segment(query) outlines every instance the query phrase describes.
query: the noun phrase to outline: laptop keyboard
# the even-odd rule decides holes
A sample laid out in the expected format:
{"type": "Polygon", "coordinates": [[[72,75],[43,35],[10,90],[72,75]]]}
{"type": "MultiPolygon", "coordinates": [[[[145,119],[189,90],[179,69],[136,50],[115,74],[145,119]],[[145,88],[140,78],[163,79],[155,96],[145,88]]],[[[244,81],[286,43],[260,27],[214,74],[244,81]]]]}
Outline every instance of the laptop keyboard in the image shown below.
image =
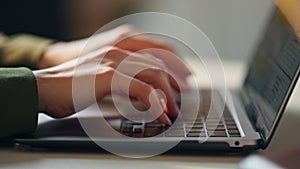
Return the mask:
{"type": "Polygon", "coordinates": [[[151,137],[155,136],[168,137],[240,137],[240,133],[235,122],[226,106],[224,107],[223,114],[220,116],[215,115],[213,110],[208,117],[208,112],[210,108],[211,100],[211,96],[210,91],[201,91],[201,95],[202,99],[198,115],[196,119],[192,119],[184,118],[184,122],[175,123],[171,126],[167,126],[156,121],[148,123],[139,123],[133,122],[129,120],[124,119],[121,124],[121,133],[127,136],[132,137],[151,137]]]}

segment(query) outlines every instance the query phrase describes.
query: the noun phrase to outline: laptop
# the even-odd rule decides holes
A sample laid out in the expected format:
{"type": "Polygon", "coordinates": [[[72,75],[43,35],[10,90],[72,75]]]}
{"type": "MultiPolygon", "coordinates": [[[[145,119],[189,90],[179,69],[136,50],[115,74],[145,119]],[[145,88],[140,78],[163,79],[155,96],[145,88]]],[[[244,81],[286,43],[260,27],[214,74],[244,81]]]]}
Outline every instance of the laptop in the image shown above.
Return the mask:
{"type": "MultiPolygon", "coordinates": [[[[93,147],[101,147],[107,150],[112,147],[123,153],[128,152],[136,153],[131,149],[139,149],[149,151],[155,146],[162,150],[164,146],[175,149],[211,150],[214,151],[229,151],[238,152],[266,148],[271,140],[281,118],[300,73],[299,62],[300,64],[300,43],[294,31],[280,11],[275,8],[269,24],[252,60],[249,65],[248,72],[241,88],[237,90],[229,91],[229,101],[226,102],[221,114],[216,119],[208,118],[208,112],[211,106],[211,96],[219,94],[215,91],[205,90],[200,91],[201,100],[198,115],[190,119],[188,115],[180,122],[173,126],[167,126],[156,121],[148,122],[136,122],[127,119],[116,114],[113,104],[106,100],[102,101],[99,106],[105,112],[110,115],[105,117],[105,122],[101,121],[92,114],[98,110],[98,105],[91,106],[85,110],[84,117],[73,116],[69,118],[56,120],[52,120],[44,122],[40,120],[36,131],[32,136],[20,137],[15,140],[18,145],[28,146],[33,148],[66,147],[80,147],[84,148],[93,147]],[[88,134],[82,125],[82,122],[97,126],[93,132],[88,134]],[[111,132],[106,131],[107,126],[100,127],[102,123],[108,123],[119,135],[111,135],[111,132]],[[102,133],[101,137],[96,133],[102,133]],[[174,143],[171,147],[169,143],[174,143]]],[[[214,117],[213,110],[210,117],[214,117]]]]}

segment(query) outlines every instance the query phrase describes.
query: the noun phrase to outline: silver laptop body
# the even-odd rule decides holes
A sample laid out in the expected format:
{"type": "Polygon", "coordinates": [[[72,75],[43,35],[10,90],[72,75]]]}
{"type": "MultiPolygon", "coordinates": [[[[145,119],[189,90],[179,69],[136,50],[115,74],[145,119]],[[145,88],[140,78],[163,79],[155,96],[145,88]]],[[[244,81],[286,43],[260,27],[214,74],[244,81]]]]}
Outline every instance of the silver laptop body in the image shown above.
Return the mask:
{"type": "MultiPolygon", "coordinates": [[[[180,140],[179,144],[176,144],[175,149],[192,149],[230,151],[235,152],[262,148],[266,148],[271,139],[284,111],[293,89],[299,76],[300,50],[299,40],[281,12],[276,9],[271,19],[269,25],[249,67],[248,73],[240,90],[230,91],[227,96],[226,103],[222,116],[214,126],[211,132],[209,128],[209,121],[202,117],[197,121],[191,125],[188,130],[185,129],[189,124],[185,122],[183,126],[178,127],[182,129],[169,134],[165,126],[156,122],[148,124],[146,123],[134,123],[118,116],[110,116],[105,119],[115,130],[121,133],[120,137],[110,137],[111,133],[104,130],[94,132],[101,132],[103,137],[95,137],[92,139],[88,137],[76,116],[65,119],[53,120],[45,122],[39,124],[37,129],[33,136],[28,137],[20,137],[16,139],[16,144],[34,147],[95,147],[97,142],[104,145],[108,144],[115,147],[134,144],[141,149],[146,143],[152,146],[162,145],[180,140]],[[134,143],[128,137],[136,139],[134,143]],[[160,132],[157,128],[163,129],[160,132]],[[152,135],[146,132],[149,130],[152,135]],[[140,147],[137,143],[141,143],[140,147]]],[[[85,110],[86,114],[91,114],[82,120],[87,120],[90,124],[97,123],[99,126],[99,121],[92,115],[98,105],[94,105],[85,110]]],[[[102,110],[110,114],[115,111],[112,105],[104,101],[101,102],[102,110]]],[[[203,100],[209,100],[210,91],[205,91],[209,95],[201,94],[203,100]]],[[[199,109],[203,108],[202,104],[199,109]]]]}

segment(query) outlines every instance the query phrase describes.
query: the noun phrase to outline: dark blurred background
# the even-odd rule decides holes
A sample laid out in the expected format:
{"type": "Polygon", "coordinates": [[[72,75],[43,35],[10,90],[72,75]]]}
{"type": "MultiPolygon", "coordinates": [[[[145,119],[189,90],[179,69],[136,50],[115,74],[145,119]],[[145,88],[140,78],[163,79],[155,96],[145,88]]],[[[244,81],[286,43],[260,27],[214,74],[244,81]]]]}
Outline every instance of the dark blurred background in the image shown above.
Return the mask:
{"type": "Polygon", "coordinates": [[[30,33],[42,36],[53,38],[60,40],[70,40],[85,37],[90,35],[96,31],[105,24],[115,19],[130,13],[134,12],[138,1],[129,0],[125,1],[109,0],[24,0],[2,0],[0,3],[0,30],[6,34],[24,33],[30,33]]]}
{"type": "Polygon", "coordinates": [[[25,32],[34,33],[42,35],[47,35],[53,37],[57,37],[58,29],[54,26],[58,24],[57,16],[58,12],[57,4],[58,0],[50,1],[40,1],[36,0],[32,1],[5,0],[1,1],[0,10],[0,15],[1,25],[0,30],[7,34],[11,34],[19,32],[25,32]]]}
{"type": "MultiPolygon", "coordinates": [[[[23,33],[29,33],[61,40],[72,40],[84,37],[88,37],[104,25],[113,20],[131,13],[150,11],[170,13],[179,16],[188,20],[197,26],[208,36],[215,46],[219,53],[222,59],[246,60],[253,52],[264,29],[264,25],[270,13],[274,0],[162,0],[82,0],[0,0],[0,30],[6,34],[23,33]]],[[[152,26],[153,21],[143,21],[152,26]]],[[[184,26],[180,29],[184,30],[184,26]]],[[[161,25],[154,25],[159,27],[161,25]]]]}

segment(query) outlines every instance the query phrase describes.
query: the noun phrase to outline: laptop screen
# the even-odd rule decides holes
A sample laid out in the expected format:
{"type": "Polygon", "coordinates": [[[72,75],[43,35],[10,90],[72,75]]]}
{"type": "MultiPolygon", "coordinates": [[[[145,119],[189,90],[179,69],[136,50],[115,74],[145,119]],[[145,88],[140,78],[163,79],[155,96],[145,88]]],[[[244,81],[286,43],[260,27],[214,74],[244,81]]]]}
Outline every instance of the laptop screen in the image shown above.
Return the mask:
{"type": "Polygon", "coordinates": [[[243,86],[243,96],[246,106],[248,115],[257,129],[260,131],[267,140],[271,132],[277,122],[290,94],[292,89],[295,84],[299,72],[300,54],[300,47],[299,40],[283,14],[277,9],[276,9],[267,28],[263,38],[250,65],[250,67],[243,86]]]}

